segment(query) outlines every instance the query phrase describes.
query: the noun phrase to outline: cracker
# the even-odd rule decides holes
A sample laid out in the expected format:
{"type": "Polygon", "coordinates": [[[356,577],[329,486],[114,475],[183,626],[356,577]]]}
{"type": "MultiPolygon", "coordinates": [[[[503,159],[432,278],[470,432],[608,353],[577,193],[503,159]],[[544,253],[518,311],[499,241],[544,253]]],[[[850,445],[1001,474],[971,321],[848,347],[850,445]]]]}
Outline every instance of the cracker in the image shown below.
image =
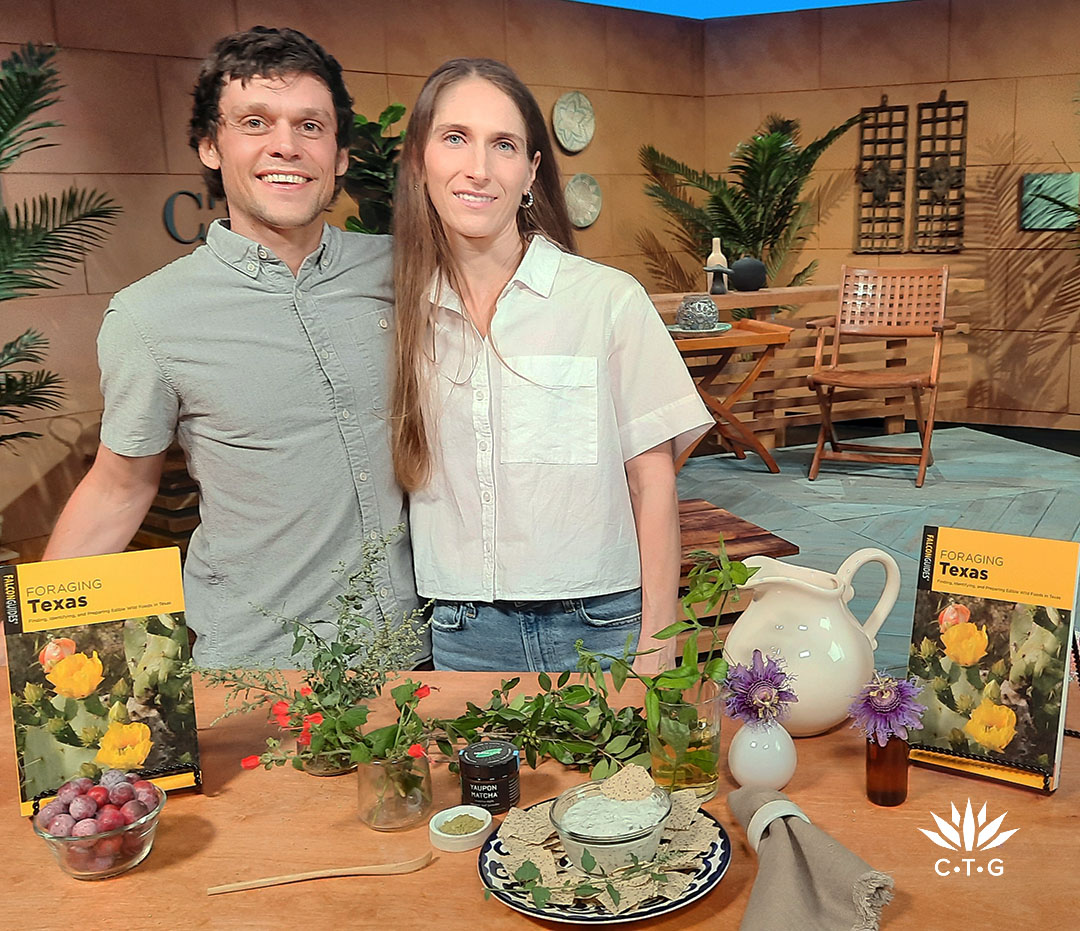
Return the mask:
{"type": "Polygon", "coordinates": [[[635,801],[644,799],[649,797],[655,788],[655,784],[648,771],[644,768],[635,764],[629,764],[613,775],[604,780],[601,786],[601,791],[606,797],[619,801],[635,801]]]}
{"type": "Polygon", "coordinates": [[[666,824],[666,828],[675,831],[686,830],[690,828],[699,810],[699,799],[694,789],[686,789],[674,792],[671,796],[671,813],[666,824]]]}
{"type": "Polygon", "coordinates": [[[677,899],[685,892],[693,880],[691,876],[680,872],[666,871],[666,878],[664,882],[655,881],[655,893],[669,900],[677,899]]]}
{"type": "Polygon", "coordinates": [[[540,845],[546,842],[554,832],[554,828],[550,820],[548,806],[528,811],[517,808],[510,808],[499,830],[499,836],[505,840],[517,839],[529,844],[540,845]]]}
{"type": "Polygon", "coordinates": [[[539,871],[541,875],[539,883],[547,887],[558,885],[558,869],[554,855],[551,850],[539,846],[526,844],[516,839],[504,840],[507,852],[500,860],[511,877],[514,877],[518,869],[527,861],[532,863],[539,871]]]}

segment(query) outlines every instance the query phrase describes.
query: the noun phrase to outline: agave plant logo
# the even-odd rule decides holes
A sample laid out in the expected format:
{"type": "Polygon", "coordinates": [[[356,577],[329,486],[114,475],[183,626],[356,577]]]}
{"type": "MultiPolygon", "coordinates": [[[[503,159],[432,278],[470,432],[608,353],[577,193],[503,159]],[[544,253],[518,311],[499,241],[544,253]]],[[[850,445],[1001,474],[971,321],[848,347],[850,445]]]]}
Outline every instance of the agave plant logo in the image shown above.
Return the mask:
{"type": "MultiPolygon", "coordinates": [[[[987,820],[987,807],[985,802],[976,816],[968,799],[963,816],[951,803],[951,820],[947,821],[935,813],[930,812],[939,831],[917,828],[933,843],[947,850],[971,853],[982,853],[1000,846],[1020,829],[1000,830],[1007,811],[990,821],[987,820]]],[[[973,872],[981,873],[986,872],[996,876],[1001,875],[1004,870],[1003,860],[996,858],[988,860],[985,865],[979,864],[979,857],[961,857],[958,861],[966,866],[955,865],[946,857],[935,862],[935,872],[942,876],[964,871],[967,876],[973,872]]]]}

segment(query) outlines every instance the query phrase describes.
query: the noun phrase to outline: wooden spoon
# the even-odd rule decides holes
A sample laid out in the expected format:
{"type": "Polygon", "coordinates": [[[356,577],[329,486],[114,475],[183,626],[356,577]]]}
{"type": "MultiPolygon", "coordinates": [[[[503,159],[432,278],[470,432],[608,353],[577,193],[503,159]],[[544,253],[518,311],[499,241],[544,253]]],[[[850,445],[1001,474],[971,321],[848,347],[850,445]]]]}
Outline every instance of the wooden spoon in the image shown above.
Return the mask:
{"type": "Polygon", "coordinates": [[[417,871],[427,866],[432,861],[432,854],[430,850],[422,856],[403,862],[318,870],[208,887],[207,894],[213,895],[310,880],[320,878],[371,875],[386,875],[407,873],[417,871]]]}

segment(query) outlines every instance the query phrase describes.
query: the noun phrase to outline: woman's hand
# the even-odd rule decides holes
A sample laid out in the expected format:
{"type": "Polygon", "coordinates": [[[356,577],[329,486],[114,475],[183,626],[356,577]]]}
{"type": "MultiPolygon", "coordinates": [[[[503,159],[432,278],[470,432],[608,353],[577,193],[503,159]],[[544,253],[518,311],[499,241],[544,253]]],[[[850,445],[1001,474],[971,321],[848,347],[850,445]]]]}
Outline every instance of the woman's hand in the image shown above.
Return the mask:
{"type": "Polygon", "coordinates": [[[633,664],[633,671],[641,675],[655,676],[666,669],[672,669],[676,663],[676,648],[675,637],[665,641],[654,640],[651,636],[646,639],[643,635],[637,647],[637,651],[658,649],[654,652],[637,656],[633,664]]]}

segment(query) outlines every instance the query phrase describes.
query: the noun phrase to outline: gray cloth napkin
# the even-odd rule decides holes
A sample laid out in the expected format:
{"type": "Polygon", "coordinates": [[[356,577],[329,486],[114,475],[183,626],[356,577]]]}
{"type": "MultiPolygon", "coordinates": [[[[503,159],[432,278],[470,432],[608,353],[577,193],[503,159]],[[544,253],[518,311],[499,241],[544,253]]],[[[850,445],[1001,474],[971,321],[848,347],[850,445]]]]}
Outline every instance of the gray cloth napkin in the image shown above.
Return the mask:
{"type": "MultiPolygon", "coordinates": [[[[775,819],[762,835],[758,848],[758,872],[739,931],[783,931],[788,928],[803,931],[878,931],[882,908],[892,899],[893,878],[875,869],[817,827],[796,817],[788,816],[775,819]]],[[[790,800],[783,793],[770,789],[743,787],[728,795],[729,806],[745,830],[760,806],[775,800],[790,800]]]]}

